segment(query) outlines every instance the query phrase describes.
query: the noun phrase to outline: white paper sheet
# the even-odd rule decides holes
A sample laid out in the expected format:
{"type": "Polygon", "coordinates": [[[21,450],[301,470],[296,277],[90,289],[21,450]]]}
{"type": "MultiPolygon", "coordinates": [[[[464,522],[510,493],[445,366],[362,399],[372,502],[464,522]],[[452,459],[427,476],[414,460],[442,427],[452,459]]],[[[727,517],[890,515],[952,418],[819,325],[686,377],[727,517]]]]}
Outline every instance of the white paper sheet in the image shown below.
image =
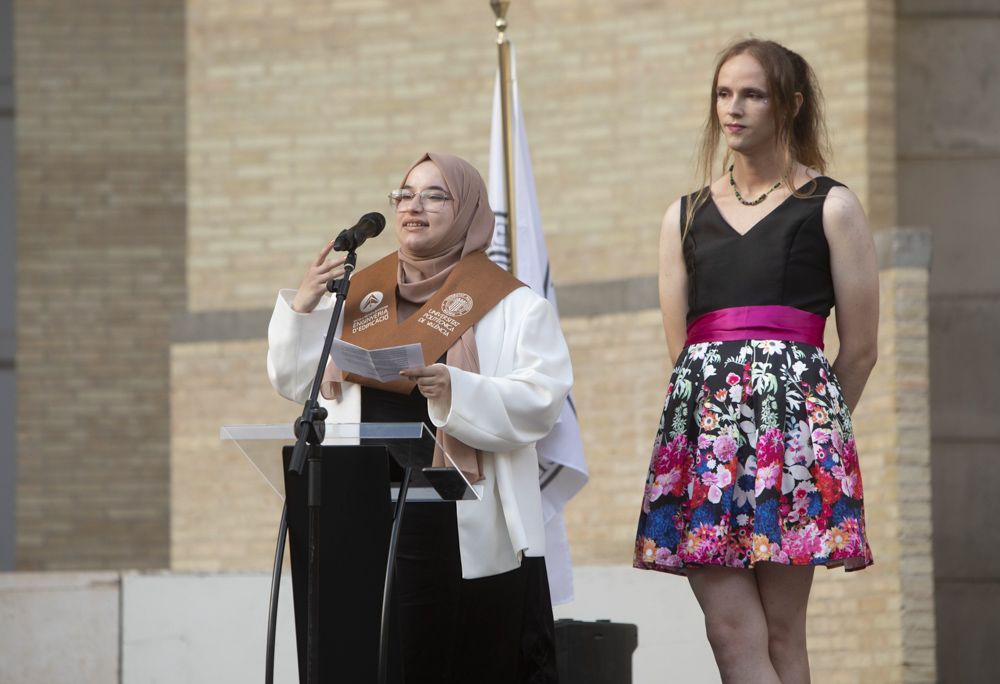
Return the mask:
{"type": "Polygon", "coordinates": [[[370,350],[335,338],[331,348],[331,355],[340,370],[346,373],[352,373],[385,382],[401,379],[400,371],[409,368],[424,368],[422,345],[418,343],[370,350]]]}

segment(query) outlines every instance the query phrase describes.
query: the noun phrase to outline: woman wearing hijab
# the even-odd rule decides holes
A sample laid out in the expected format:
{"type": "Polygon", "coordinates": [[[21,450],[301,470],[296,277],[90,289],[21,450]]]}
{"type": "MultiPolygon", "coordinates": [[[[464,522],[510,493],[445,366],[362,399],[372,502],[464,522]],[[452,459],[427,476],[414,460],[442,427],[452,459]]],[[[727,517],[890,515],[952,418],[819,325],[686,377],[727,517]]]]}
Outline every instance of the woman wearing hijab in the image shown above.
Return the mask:
{"type": "MultiPolygon", "coordinates": [[[[322,387],[323,402],[337,422],[423,421],[436,430],[438,440],[470,481],[483,485],[482,501],[409,505],[404,520],[397,558],[396,603],[406,682],[556,682],[552,617],[544,563],[544,531],[534,443],[550,432],[573,381],[569,356],[553,307],[484,256],[495,226],[481,175],[467,162],[450,154],[426,153],[407,170],[400,188],[391,193],[399,249],[353,276],[339,337],[367,348],[421,342],[427,366],[403,371],[400,380],[387,383],[340,373],[331,362],[322,387]]],[[[308,395],[332,309],[325,283],[343,275],[343,258],[328,259],[333,243],[329,243],[308,268],[298,291],[280,291],[269,329],[268,377],[280,394],[300,404],[308,395]]],[[[435,452],[433,465],[443,465],[443,454],[435,452]]]]}

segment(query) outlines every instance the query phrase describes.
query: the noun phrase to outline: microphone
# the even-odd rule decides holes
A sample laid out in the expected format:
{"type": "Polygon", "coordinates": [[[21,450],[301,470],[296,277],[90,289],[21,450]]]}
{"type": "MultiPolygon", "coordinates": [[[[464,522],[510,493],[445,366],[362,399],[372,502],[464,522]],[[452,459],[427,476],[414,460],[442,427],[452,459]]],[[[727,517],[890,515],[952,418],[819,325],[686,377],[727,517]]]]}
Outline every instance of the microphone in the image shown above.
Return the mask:
{"type": "Polygon", "coordinates": [[[375,237],[381,233],[385,225],[385,218],[380,212],[372,212],[363,215],[355,225],[340,232],[334,243],[334,251],[354,251],[359,247],[369,238],[375,237]]]}

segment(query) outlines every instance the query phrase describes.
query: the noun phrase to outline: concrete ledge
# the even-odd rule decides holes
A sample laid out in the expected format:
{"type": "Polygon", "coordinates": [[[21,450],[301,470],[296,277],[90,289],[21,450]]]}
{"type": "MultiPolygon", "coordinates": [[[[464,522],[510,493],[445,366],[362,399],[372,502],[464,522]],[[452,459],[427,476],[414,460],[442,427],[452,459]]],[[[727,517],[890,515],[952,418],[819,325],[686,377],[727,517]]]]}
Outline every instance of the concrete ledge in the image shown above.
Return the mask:
{"type": "MultiPolygon", "coordinates": [[[[263,679],[270,574],[266,573],[107,573],[0,573],[0,682],[7,684],[175,684],[243,684],[263,679]]],[[[639,625],[639,646],[633,657],[633,684],[662,682],[664,663],[668,663],[672,679],[712,684],[719,681],[696,601],[685,579],[624,567],[589,567],[575,568],[576,602],[556,608],[556,616],[584,620],[606,619],[639,625]]],[[[278,620],[275,683],[297,684],[290,578],[283,580],[278,620]]]]}
{"type": "Polygon", "coordinates": [[[102,684],[119,681],[119,596],[119,575],[114,573],[16,573],[0,575],[0,682],[7,684],[63,683],[102,684]]]}
{"type": "MultiPolygon", "coordinates": [[[[238,684],[263,680],[270,574],[261,573],[192,574],[154,573],[59,573],[0,573],[0,682],[7,684],[176,684],[238,684]]],[[[279,610],[274,679],[277,684],[298,684],[289,578],[285,577],[279,610]]]]}
{"type": "MultiPolygon", "coordinates": [[[[271,575],[260,573],[181,574],[163,572],[123,574],[121,632],[122,682],[130,684],[151,684],[155,682],[216,683],[258,682],[264,680],[267,616],[271,575]]],[[[290,576],[282,580],[276,638],[275,683],[298,684],[290,576]]]]}

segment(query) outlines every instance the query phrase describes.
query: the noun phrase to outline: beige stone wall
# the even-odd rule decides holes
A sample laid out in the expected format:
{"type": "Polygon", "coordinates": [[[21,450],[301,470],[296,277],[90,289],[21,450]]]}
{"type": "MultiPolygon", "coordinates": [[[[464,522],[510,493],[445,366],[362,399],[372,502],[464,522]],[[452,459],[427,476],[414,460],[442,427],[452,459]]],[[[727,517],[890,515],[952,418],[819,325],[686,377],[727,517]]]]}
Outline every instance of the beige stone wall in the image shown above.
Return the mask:
{"type": "MultiPolygon", "coordinates": [[[[192,311],[270,307],[276,285],[297,285],[304,258],[363,212],[386,207],[385,197],[409,162],[427,148],[451,149],[485,170],[495,58],[493,18],[487,2],[424,3],[356,2],[315,3],[233,0],[193,0],[189,5],[189,301],[192,311]]],[[[713,3],[624,1],[612,3],[580,3],[575,0],[514,1],[508,17],[518,54],[519,82],[556,283],[583,282],[606,277],[605,263],[616,278],[655,273],[654,245],[663,211],[673,198],[692,188],[692,153],[708,108],[707,95],[715,54],[729,41],[751,33],[783,41],[813,62],[826,93],[834,155],[830,173],[851,186],[871,209],[875,227],[894,225],[891,192],[873,197],[871,189],[892,187],[895,178],[882,148],[892,144],[892,121],[882,116],[891,103],[891,67],[869,63],[872,46],[891,46],[891,25],[864,0],[827,3],[819,14],[811,3],[756,0],[728,11],[713,3]],[[617,248],[606,249],[612,235],[617,248]]],[[[393,248],[388,235],[364,256],[393,248]]]]}
{"type": "Polygon", "coordinates": [[[566,510],[566,520],[574,565],[631,565],[640,503],[654,438],[671,369],[666,350],[660,312],[654,309],[641,312],[563,319],[562,326],[571,349],[575,380],[574,394],[591,478],[587,486],[571,501],[566,510]]]}
{"type": "Polygon", "coordinates": [[[997,276],[996,256],[1000,248],[997,217],[1000,213],[1000,194],[994,190],[1000,170],[1000,74],[996,67],[996,47],[1000,42],[1000,5],[992,0],[900,0],[897,11],[897,109],[900,224],[929,228],[934,239],[934,261],[930,282],[931,427],[933,460],[935,575],[939,667],[942,684],[986,683],[995,679],[996,634],[1000,634],[1000,546],[984,541],[983,531],[992,529],[997,518],[996,492],[1000,481],[1000,423],[997,419],[1000,396],[1000,367],[975,359],[981,348],[989,356],[1000,334],[1000,280],[997,276]]]}
{"type": "MultiPolygon", "coordinates": [[[[861,573],[818,572],[810,604],[809,638],[816,682],[936,682],[930,487],[927,285],[927,267],[914,268],[889,268],[881,271],[879,360],[854,415],[864,483],[867,526],[876,564],[861,573]]],[[[835,326],[827,327],[827,354],[835,359],[837,345],[835,326]]]]}
{"type": "MultiPolygon", "coordinates": [[[[171,353],[171,388],[170,405],[173,434],[170,465],[171,504],[170,509],[171,548],[170,567],[179,570],[265,569],[271,566],[282,505],[279,498],[233,442],[219,442],[219,427],[224,425],[274,423],[281,422],[290,425],[302,409],[278,396],[271,387],[265,373],[266,340],[217,343],[210,342],[175,345],[171,353]]],[[[280,450],[271,456],[280,460],[280,450]]]]}
{"type": "Polygon", "coordinates": [[[171,316],[182,301],[185,230],[184,69],[184,4],[170,1],[73,3],[26,0],[15,3],[17,192],[17,527],[16,564],[25,569],[162,567],[168,563],[168,356],[171,316]]]}

